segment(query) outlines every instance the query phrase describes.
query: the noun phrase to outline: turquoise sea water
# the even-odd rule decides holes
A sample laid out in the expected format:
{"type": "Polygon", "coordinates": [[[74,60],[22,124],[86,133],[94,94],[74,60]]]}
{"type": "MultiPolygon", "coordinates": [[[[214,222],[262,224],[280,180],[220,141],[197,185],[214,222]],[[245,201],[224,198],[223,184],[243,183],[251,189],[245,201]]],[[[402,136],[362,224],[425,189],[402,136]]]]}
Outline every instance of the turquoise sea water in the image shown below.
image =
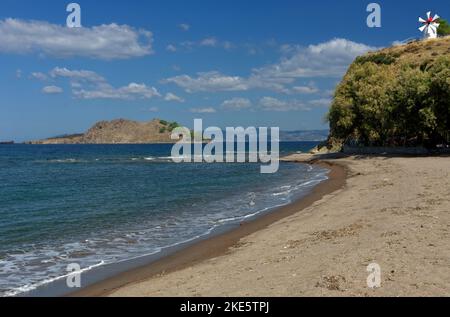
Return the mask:
{"type": "MultiPolygon", "coordinates": [[[[328,176],[325,169],[298,164],[282,164],[277,174],[260,174],[260,164],[175,164],[170,159],[171,145],[62,145],[56,146],[0,145],[0,296],[20,294],[55,280],[66,274],[67,264],[79,263],[84,270],[159,252],[167,248],[206,235],[214,229],[225,224],[239,222],[257,214],[288,203],[306,193],[328,176]]],[[[316,144],[311,142],[281,143],[281,153],[306,151],[316,144]]]]}

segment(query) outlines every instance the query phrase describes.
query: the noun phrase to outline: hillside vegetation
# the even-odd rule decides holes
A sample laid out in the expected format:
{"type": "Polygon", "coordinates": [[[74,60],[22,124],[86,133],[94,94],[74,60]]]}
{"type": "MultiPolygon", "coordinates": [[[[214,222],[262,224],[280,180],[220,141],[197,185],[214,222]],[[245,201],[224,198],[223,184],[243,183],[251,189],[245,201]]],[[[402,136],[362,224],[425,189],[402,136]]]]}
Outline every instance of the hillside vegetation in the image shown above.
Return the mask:
{"type": "Polygon", "coordinates": [[[175,142],[170,137],[172,131],[179,126],[176,122],[170,122],[157,119],[147,122],[140,122],[121,119],[110,121],[102,121],[97,123],[84,134],[70,135],[29,142],[33,144],[139,144],[162,143],[170,143],[175,142]]]}
{"type": "Polygon", "coordinates": [[[351,66],[336,90],[334,98],[328,117],[331,130],[329,144],[345,144],[364,146],[425,146],[431,148],[440,145],[450,144],[450,37],[433,40],[418,41],[373,52],[357,58],[351,66]]]}

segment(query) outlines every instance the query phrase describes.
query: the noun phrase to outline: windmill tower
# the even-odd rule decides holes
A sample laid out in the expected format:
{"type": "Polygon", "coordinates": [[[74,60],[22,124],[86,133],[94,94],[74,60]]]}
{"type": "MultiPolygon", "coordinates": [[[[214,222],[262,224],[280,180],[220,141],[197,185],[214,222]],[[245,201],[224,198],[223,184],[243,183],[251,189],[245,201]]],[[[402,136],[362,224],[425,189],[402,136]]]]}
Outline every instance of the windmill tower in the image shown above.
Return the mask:
{"type": "Polygon", "coordinates": [[[437,38],[437,30],[439,26],[439,23],[437,23],[439,17],[438,15],[434,15],[434,17],[431,16],[431,12],[427,12],[427,18],[426,20],[420,17],[419,18],[419,22],[423,24],[419,29],[424,34],[424,38],[428,39],[432,39],[437,38]]]}

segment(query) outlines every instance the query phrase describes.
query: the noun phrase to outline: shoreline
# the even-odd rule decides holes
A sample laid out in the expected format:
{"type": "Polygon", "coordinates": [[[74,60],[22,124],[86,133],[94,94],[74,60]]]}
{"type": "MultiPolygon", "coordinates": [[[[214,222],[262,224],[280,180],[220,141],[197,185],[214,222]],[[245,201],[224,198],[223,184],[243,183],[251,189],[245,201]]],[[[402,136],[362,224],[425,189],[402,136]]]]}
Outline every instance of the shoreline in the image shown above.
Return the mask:
{"type": "Polygon", "coordinates": [[[448,265],[450,236],[450,161],[447,156],[397,156],[293,155],[283,161],[296,161],[300,162],[320,160],[345,166],[347,177],[343,188],[325,196],[308,207],[242,239],[226,253],[182,269],[125,285],[104,295],[115,297],[346,297],[391,297],[448,296],[450,288],[450,269],[448,265]],[[373,289],[368,283],[374,264],[380,269],[379,284],[373,289]]]}
{"type": "Polygon", "coordinates": [[[269,227],[271,225],[283,219],[298,213],[320,200],[325,196],[345,187],[347,176],[347,168],[343,165],[329,162],[319,161],[312,161],[306,160],[302,162],[295,160],[294,162],[306,164],[317,165],[329,169],[328,179],[314,187],[310,193],[303,197],[285,206],[276,209],[268,213],[251,220],[241,223],[239,227],[230,230],[193,243],[178,250],[140,267],[123,272],[68,294],[69,297],[91,297],[96,296],[100,297],[107,296],[124,287],[148,280],[155,277],[185,269],[214,258],[227,254],[231,248],[239,245],[240,240],[254,233],[269,227]]]}

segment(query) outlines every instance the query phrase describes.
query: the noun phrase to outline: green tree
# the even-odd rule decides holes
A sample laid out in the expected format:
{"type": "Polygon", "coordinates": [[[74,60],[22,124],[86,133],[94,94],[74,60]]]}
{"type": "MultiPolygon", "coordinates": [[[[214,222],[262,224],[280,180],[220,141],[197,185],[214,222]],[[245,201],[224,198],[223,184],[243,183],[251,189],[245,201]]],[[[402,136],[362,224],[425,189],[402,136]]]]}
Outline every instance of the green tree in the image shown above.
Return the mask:
{"type": "Polygon", "coordinates": [[[351,66],[336,90],[335,97],[328,115],[331,131],[330,140],[340,140],[345,143],[373,146],[422,145],[431,147],[444,143],[450,144],[450,56],[442,56],[434,60],[429,60],[425,63],[419,64],[404,61],[393,64],[380,63],[370,58],[360,59],[351,66]]]}
{"type": "Polygon", "coordinates": [[[402,65],[397,71],[396,79],[390,90],[391,98],[391,106],[395,109],[392,116],[392,120],[394,120],[394,129],[391,137],[396,140],[395,144],[400,145],[405,145],[409,142],[420,144],[428,137],[430,131],[436,128],[436,119],[432,110],[429,98],[430,96],[430,77],[429,72],[424,72],[419,68],[415,68],[408,65],[402,65]]]}
{"type": "Polygon", "coordinates": [[[439,24],[440,24],[438,28],[438,35],[441,36],[445,36],[450,35],[450,27],[449,23],[445,20],[443,19],[439,19],[439,24]]]}
{"type": "Polygon", "coordinates": [[[392,68],[384,64],[378,65],[373,62],[368,62],[364,64],[354,64],[337,89],[336,95],[328,117],[331,124],[332,136],[350,141],[349,140],[368,145],[381,145],[388,136],[392,129],[391,114],[393,111],[390,100],[389,88],[394,84],[395,74],[392,72],[392,68]]]}
{"type": "Polygon", "coordinates": [[[433,134],[433,138],[436,143],[442,142],[450,144],[450,57],[440,57],[432,67],[430,67],[429,72],[431,75],[430,84],[431,106],[437,118],[437,127],[433,134]]]}

